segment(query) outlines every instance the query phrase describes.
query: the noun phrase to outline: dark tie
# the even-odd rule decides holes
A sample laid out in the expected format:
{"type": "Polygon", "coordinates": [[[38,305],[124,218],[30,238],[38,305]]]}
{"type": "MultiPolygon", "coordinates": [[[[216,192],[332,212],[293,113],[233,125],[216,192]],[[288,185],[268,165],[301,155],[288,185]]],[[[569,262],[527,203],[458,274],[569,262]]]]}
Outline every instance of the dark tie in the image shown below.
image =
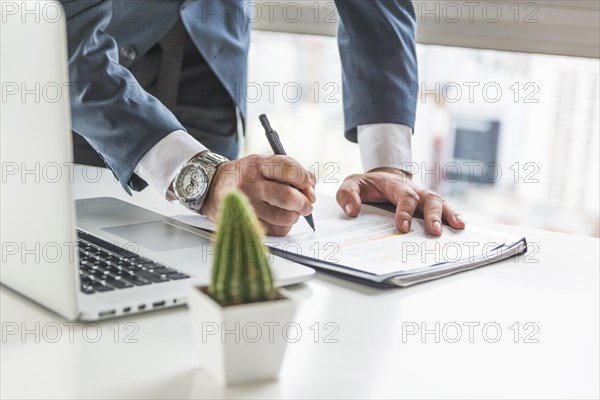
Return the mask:
{"type": "Polygon", "coordinates": [[[181,18],[178,18],[176,23],[164,37],[159,42],[162,51],[157,83],[156,97],[168,108],[173,111],[176,104],[184,51],[186,32],[183,24],[181,18]]]}

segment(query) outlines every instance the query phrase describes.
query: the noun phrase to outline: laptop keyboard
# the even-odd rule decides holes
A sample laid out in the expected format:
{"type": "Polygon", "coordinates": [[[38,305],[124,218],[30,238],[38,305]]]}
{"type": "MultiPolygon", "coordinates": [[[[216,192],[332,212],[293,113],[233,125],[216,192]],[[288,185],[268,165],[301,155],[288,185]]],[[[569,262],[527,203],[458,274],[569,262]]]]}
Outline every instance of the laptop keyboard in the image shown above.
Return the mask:
{"type": "Polygon", "coordinates": [[[80,264],[80,288],[83,293],[90,294],[153,284],[190,278],[189,276],[166,266],[143,257],[123,248],[110,243],[87,233],[77,230],[80,264]]]}

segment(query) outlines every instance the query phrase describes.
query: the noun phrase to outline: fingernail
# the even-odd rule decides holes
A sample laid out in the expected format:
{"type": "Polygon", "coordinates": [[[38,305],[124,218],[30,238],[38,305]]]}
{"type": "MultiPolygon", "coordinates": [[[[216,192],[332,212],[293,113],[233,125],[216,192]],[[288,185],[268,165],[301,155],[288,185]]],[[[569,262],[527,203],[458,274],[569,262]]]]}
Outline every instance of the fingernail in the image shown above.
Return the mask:
{"type": "Polygon", "coordinates": [[[404,220],[401,225],[403,232],[408,233],[410,229],[410,224],[408,220],[404,220]]]}
{"type": "Polygon", "coordinates": [[[350,215],[352,212],[352,207],[350,203],[349,203],[344,206],[344,210],[347,215],[350,215]]]}
{"type": "Polygon", "coordinates": [[[436,233],[441,233],[442,229],[441,223],[439,221],[435,221],[433,224],[434,231],[438,232],[436,233]]]}
{"type": "Polygon", "coordinates": [[[309,205],[305,210],[304,209],[302,214],[303,216],[307,216],[311,214],[312,214],[313,210],[313,206],[311,205],[309,205]]]}
{"type": "Polygon", "coordinates": [[[464,224],[465,222],[462,216],[463,215],[457,214],[455,215],[455,219],[459,222],[464,224]]]}

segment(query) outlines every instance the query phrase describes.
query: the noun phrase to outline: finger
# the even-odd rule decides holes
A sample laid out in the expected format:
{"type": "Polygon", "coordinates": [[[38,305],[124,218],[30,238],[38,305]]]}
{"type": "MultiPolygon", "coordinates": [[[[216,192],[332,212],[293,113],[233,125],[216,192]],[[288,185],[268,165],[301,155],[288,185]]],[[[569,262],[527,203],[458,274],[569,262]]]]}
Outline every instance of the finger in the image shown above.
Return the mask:
{"type": "Polygon", "coordinates": [[[260,167],[262,175],[267,179],[292,185],[302,192],[309,200],[313,204],[316,200],[316,196],[310,172],[300,165],[297,161],[290,157],[281,155],[275,155],[262,158],[260,167]]]}
{"type": "Polygon", "coordinates": [[[273,206],[263,201],[260,200],[252,203],[258,218],[272,225],[283,227],[292,227],[299,219],[300,215],[296,212],[285,210],[281,208],[273,206]]]}
{"type": "Polygon", "coordinates": [[[316,202],[316,193],[314,189],[315,189],[316,185],[316,175],[311,171],[309,171],[310,177],[310,182],[311,188],[301,190],[304,195],[308,197],[312,204],[316,202]]]}
{"type": "Polygon", "coordinates": [[[316,201],[316,193],[313,187],[312,187],[308,189],[302,189],[301,192],[311,203],[315,203],[316,201]]]}
{"type": "Polygon", "coordinates": [[[314,172],[313,171],[309,171],[312,183],[313,189],[316,185],[316,176],[314,172]]]}
{"type": "Polygon", "coordinates": [[[424,191],[419,193],[420,201],[419,206],[422,210],[425,222],[425,228],[428,233],[435,236],[440,236],[442,232],[442,222],[443,200],[436,192],[430,191],[424,191]]]}
{"type": "Polygon", "coordinates": [[[289,184],[300,190],[305,190],[314,189],[312,185],[312,179],[309,171],[291,157],[280,155],[274,155],[263,158],[260,165],[262,174],[266,179],[289,184]]]}
{"type": "Polygon", "coordinates": [[[398,230],[402,233],[406,233],[410,232],[410,228],[415,211],[419,205],[419,196],[413,188],[407,185],[403,185],[403,187],[398,189],[399,194],[395,201],[396,205],[395,219],[398,230]]]}
{"type": "Polygon", "coordinates": [[[419,195],[405,177],[401,177],[393,174],[385,174],[377,177],[373,182],[379,191],[385,198],[396,206],[395,220],[397,228],[401,233],[409,233],[413,217],[419,205],[420,199],[419,195]]]}
{"type": "Polygon", "coordinates": [[[295,212],[304,216],[311,214],[314,208],[308,198],[296,189],[286,184],[268,180],[262,180],[252,186],[252,197],[257,198],[273,206],[286,210],[295,212]]]}
{"type": "Polygon", "coordinates": [[[465,222],[461,215],[455,211],[453,209],[450,205],[445,202],[443,204],[443,209],[442,216],[444,220],[448,222],[451,227],[457,229],[465,229],[465,222]]]}
{"type": "Polygon", "coordinates": [[[361,207],[360,187],[359,185],[357,176],[347,177],[338,190],[336,196],[336,200],[347,216],[351,217],[355,217],[359,214],[361,207]]]}
{"type": "Polygon", "coordinates": [[[291,228],[291,226],[289,227],[285,227],[273,225],[263,220],[258,219],[263,226],[266,231],[267,235],[274,236],[285,236],[290,232],[291,228]]]}

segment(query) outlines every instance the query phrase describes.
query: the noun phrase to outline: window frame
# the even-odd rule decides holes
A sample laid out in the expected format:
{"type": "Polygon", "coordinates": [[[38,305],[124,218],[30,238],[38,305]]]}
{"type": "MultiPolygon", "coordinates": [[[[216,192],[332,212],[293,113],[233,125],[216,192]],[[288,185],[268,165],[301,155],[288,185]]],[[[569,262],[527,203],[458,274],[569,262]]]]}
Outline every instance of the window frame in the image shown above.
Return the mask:
{"type": "MultiPolygon", "coordinates": [[[[600,58],[600,0],[540,0],[534,1],[514,0],[510,1],[490,0],[469,1],[435,0],[412,1],[418,24],[417,43],[483,49],[595,58],[600,58]]],[[[247,11],[254,29],[266,31],[332,36],[336,35],[338,18],[334,0],[304,0],[300,1],[284,0],[256,0],[248,6],[247,11]]]]}

